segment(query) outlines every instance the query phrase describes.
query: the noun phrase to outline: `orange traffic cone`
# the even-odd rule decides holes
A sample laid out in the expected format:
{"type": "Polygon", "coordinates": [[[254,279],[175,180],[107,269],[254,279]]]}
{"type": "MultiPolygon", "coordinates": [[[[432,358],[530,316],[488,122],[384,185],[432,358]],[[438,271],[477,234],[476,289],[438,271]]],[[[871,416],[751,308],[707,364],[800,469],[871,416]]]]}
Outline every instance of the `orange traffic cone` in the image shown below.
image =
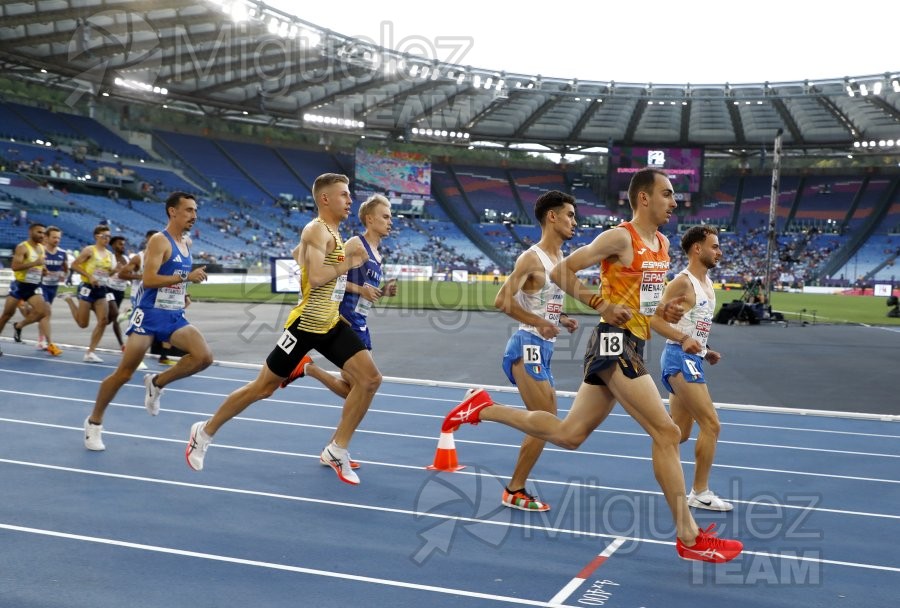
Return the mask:
{"type": "Polygon", "coordinates": [[[447,433],[441,432],[433,464],[424,468],[431,470],[454,472],[466,467],[458,464],[453,433],[447,433]]]}

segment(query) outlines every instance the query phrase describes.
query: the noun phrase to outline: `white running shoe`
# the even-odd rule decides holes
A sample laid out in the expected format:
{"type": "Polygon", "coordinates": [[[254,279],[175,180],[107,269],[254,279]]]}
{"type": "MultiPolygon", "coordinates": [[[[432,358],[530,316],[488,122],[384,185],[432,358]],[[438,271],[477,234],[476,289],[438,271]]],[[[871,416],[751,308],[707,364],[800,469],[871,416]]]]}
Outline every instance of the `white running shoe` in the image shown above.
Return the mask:
{"type": "Polygon", "coordinates": [[[48,346],[48,343],[44,336],[39,336],[39,338],[37,342],[37,350],[47,350],[48,346]]]}
{"type": "Polygon", "coordinates": [[[141,360],[137,368],[137,370],[144,370],[149,369],[149,366],[142,360],[141,360]]]}
{"type": "Polygon", "coordinates": [[[86,449],[93,451],[105,451],[105,446],[102,441],[102,425],[90,424],[89,417],[85,419],[84,426],[84,444],[86,449]]]}
{"type": "Polygon", "coordinates": [[[102,363],[103,359],[98,356],[92,351],[87,351],[83,357],[83,361],[87,362],[96,363],[102,363]]]}
{"type": "Polygon", "coordinates": [[[353,485],[357,485],[361,482],[358,476],[352,469],[351,460],[348,450],[344,448],[340,448],[332,442],[323,450],[320,456],[320,460],[331,467],[336,473],[339,479],[344,482],[353,485]]]}
{"type": "Polygon", "coordinates": [[[189,442],[185,454],[187,463],[190,468],[196,471],[202,471],[206,452],[209,446],[212,442],[212,438],[204,432],[205,425],[205,421],[200,421],[192,425],[190,432],[189,442]]]}
{"type": "Polygon", "coordinates": [[[696,493],[692,490],[687,499],[688,505],[691,507],[715,511],[730,511],[734,508],[732,504],[723,500],[714,494],[711,490],[708,489],[700,493],[696,493]]]}
{"type": "Polygon", "coordinates": [[[163,389],[158,387],[153,382],[153,378],[157,375],[153,374],[145,374],[143,382],[145,386],[145,398],[144,405],[150,415],[155,416],[159,414],[160,408],[160,399],[163,389]]]}

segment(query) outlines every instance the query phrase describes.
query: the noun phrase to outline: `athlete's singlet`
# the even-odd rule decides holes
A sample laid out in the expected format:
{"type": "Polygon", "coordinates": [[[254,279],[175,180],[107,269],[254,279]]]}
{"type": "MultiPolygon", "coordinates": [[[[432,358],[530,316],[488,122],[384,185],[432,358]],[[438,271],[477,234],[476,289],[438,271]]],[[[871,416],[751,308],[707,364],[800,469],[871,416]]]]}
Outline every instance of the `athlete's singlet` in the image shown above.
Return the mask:
{"type": "MultiPolygon", "coordinates": [[[[108,280],[113,268],[113,257],[112,252],[103,249],[99,249],[95,246],[89,246],[92,253],[82,266],[87,277],[92,277],[98,282],[98,286],[105,287],[108,285],[108,280]]],[[[90,279],[83,276],[82,283],[90,285],[90,279]]]]}
{"type": "MultiPolygon", "coordinates": [[[[367,284],[377,288],[381,284],[382,274],[382,263],[376,259],[376,255],[364,237],[360,234],[359,236],[369,256],[367,261],[361,266],[350,270],[347,274],[347,282],[360,286],[367,284]]],[[[372,306],[373,302],[364,298],[358,293],[346,292],[339,307],[340,313],[357,331],[365,331],[367,327],[367,317],[372,306]]]]}
{"type": "Polygon", "coordinates": [[[42,279],[42,284],[48,286],[58,286],[60,281],[64,279],[63,272],[63,267],[67,257],[67,252],[61,248],[57,248],[55,252],[51,253],[45,249],[45,265],[47,272],[42,279]]]}
{"type": "MultiPolygon", "coordinates": [[[[301,275],[300,279],[300,302],[290,313],[284,327],[289,329],[296,321],[298,330],[319,334],[325,334],[336,325],[340,317],[339,312],[339,306],[346,290],[347,274],[339,275],[327,283],[315,288],[310,287],[308,268],[302,266],[300,270],[301,275]]],[[[344,261],[344,246],[339,234],[335,233],[321,218],[317,218],[313,221],[320,222],[335,240],[335,249],[326,255],[324,261],[325,265],[336,265],[344,261]]]]}
{"type": "MultiPolygon", "coordinates": [[[[709,294],[698,279],[685,269],[680,274],[687,275],[693,287],[695,296],[695,306],[685,313],[679,321],[673,326],[682,333],[696,340],[701,344],[702,350],[698,355],[702,357],[706,355],[707,349],[707,344],[716,305],[715,293],[710,279],[706,276],[705,281],[709,294]]],[[[668,339],[667,344],[676,344],[678,343],[668,339]]]]}
{"type": "MultiPolygon", "coordinates": [[[[40,265],[16,271],[14,273],[15,280],[21,283],[25,283],[35,285],[40,285],[44,266],[40,265]]],[[[29,263],[36,261],[44,251],[43,245],[38,244],[36,248],[31,245],[29,241],[24,241],[20,244],[24,244],[27,250],[24,262],[29,263]]]]}
{"type": "MultiPolygon", "coordinates": [[[[530,294],[520,290],[515,296],[517,303],[525,310],[558,325],[563,308],[564,298],[564,292],[549,278],[554,264],[543,250],[536,244],[530,247],[527,251],[535,251],[543,266],[545,273],[545,284],[536,292],[530,294]]],[[[546,340],[535,327],[521,322],[518,329],[526,331],[546,340]]],[[[556,342],[556,336],[547,341],[556,342]]]]}
{"type": "Polygon", "coordinates": [[[656,235],[659,242],[659,250],[654,252],[646,245],[630,222],[624,222],[618,226],[630,232],[633,254],[633,260],[630,266],[625,266],[617,261],[605,260],[601,261],[601,297],[608,302],[625,306],[633,312],[631,319],[623,326],[639,339],[646,340],[650,337],[649,316],[653,315],[660,301],[665,284],[665,279],[670,261],[663,235],[657,230],[656,235]]]}
{"type": "MultiPolygon", "coordinates": [[[[183,310],[185,306],[186,283],[182,282],[172,286],[156,288],[148,288],[142,283],[135,298],[136,306],[144,309],[183,310]]],[[[162,232],[170,242],[171,248],[170,257],[161,264],[157,274],[161,276],[168,276],[179,275],[185,282],[192,269],[192,258],[189,247],[186,255],[182,254],[175,241],[167,231],[162,232]]]]}

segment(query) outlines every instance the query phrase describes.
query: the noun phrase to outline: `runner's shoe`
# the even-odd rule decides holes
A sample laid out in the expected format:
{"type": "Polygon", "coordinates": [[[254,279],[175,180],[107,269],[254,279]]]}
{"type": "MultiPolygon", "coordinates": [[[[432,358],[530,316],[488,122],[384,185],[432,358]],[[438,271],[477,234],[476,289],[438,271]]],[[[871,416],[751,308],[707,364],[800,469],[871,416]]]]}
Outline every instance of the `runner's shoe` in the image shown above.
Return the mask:
{"type": "Polygon", "coordinates": [[[514,492],[505,487],[502,496],[502,504],[508,507],[525,511],[537,511],[541,512],[551,510],[549,505],[540,501],[535,497],[527,493],[524,488],[514,492]]]}
{"type": "Polygon", "coordinates": [[[82,359],[86,362],[97,363],[102,363],[104,360],[91,351],[87,351],[82,359]]]}
{"type": "MultiPolygon", "coordinates": [[[[361,465],[357,461],[350,459],[350,469],[359,469],[361,465]]],[[[331,466],[331,464],[322,458],[320,454],[320,464],[324,466],[331,466]]]]}
{"type": "Polygon", "coordinates": [[[209,446],[212,442],[212,438],[204,432],[205,425],[205,421],[200,421],[192,425],[190,432],[189,442],[185,452],[185,455],[188,466],[195,471],[202,471],[206,452],[209,446]]]}
{"type": "Polygon", "coordinates": [[[320,456],[320,460],[329,465],[336,473],[339,479],[344,482],[353,485],[358,485],[360,480],[356,473],[353,472],[349,453],[346,449],[337,447],[332,441],[323,451],[320,456]]]}
{"type": "Polygon", "coordinates": [[[732,504],[723,500],[714,494],[711,490],[708,489],[702,492],[696,493],[692,490],[687,499],[688,505],[691,507],[715,511],[730,511],[734,508],[732,504]]]}
{"type": "Polygon", "coordinates": [[[153,381],[156,375],[154,374],[145,374],[143,382],[145,387],[145,407],[151,416],[155,416],[159,414],[160,408],[160,399],[163,389],[156,386],[153,381]]]}
{"type": "Polygon", "coordinates": [[[48,348],[48,343],[45,337],[40,335],[36,346],[37,350],[47,350],[48,348]]]}
{"type": "Polygon", "coordinates": [[[89,417],[85,419],[84,426],[84,444],[86,449],[94,451],[101,451],[105,450],[105,446],[102,441],[102,425],[90,424],[89,417]]]}
{"type": "Polygon", "coordinates": [[[49,354],[56,357],[61,356],[62,351],[59,347],[52,343],[48,343],[46,346],[46,349],[49,354]]]}
{"type": "Polygon", "coordinates": [[[705,529],[700,529],[694,544],[690,546],[685,546],[680,539],[676,539],[676,549],[678,554],[682,559],[721,563],[730,561],[742,552],[743,545],[740,541],[736,540],[718,538],[713,531],[715,524],[711,524],[705,529]]]}
{"type": "Polygon", "coordinates": [[[285,388],[294,381],[305,376],[306,366],[313,362],[310,356],[307,353],[300,361],[291,373],[281,383],[281,388],[285,388]]]}
{"type": "Polygon", "coordinates": [[[447,414],[442,425],[442,432],[453,432],[458,429],[460,425],[466,423],[474,425],[480,423],[480,414],[481,410],[493,404],[492,400],[487,392],[483,389],[469,389],[464,400],[447,414]]]}
{"type": "Polygon", "coordinates": [[[17,323],[13,323],[13,338],[16,343],[22,343],[22,338],[21,333],[22,329],[19,327],[17,323]]]}

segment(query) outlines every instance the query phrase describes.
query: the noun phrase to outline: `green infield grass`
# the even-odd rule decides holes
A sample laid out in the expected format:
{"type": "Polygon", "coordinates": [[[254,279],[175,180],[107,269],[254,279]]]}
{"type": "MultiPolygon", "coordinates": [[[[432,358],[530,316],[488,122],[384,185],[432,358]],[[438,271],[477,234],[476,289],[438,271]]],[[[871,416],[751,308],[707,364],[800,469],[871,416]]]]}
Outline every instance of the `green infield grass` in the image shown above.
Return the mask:
{"type": "MultiPolygon", "coordinates": [[[[802,321],[824,323],[858,323],[900,326],[900,319],[887,317],[886,297],[788,293],[774,292],[772,296],[772,309],[782,312],[787,320],[793,322],[802,321]]],[[[413,309],[494,310],[493,302],[500,287],[489,282],[459,283],[444,281],[400,281],[397,297],[383,298],[377,305],[413,309]]],[[[192,285],[189,290],[193,298],[199,301],[234,301],[282,303],[291,304],[296,302],[296,294],[272,294],[269,283],[240,285],[212,285],[208,284],[192,285]]],[[[717,291],[718,307],[742,296],[741,291],[717,291]]],[[[591,314],[590,309],[568,298],[565,309],[572,313],[591,314]]]]}

